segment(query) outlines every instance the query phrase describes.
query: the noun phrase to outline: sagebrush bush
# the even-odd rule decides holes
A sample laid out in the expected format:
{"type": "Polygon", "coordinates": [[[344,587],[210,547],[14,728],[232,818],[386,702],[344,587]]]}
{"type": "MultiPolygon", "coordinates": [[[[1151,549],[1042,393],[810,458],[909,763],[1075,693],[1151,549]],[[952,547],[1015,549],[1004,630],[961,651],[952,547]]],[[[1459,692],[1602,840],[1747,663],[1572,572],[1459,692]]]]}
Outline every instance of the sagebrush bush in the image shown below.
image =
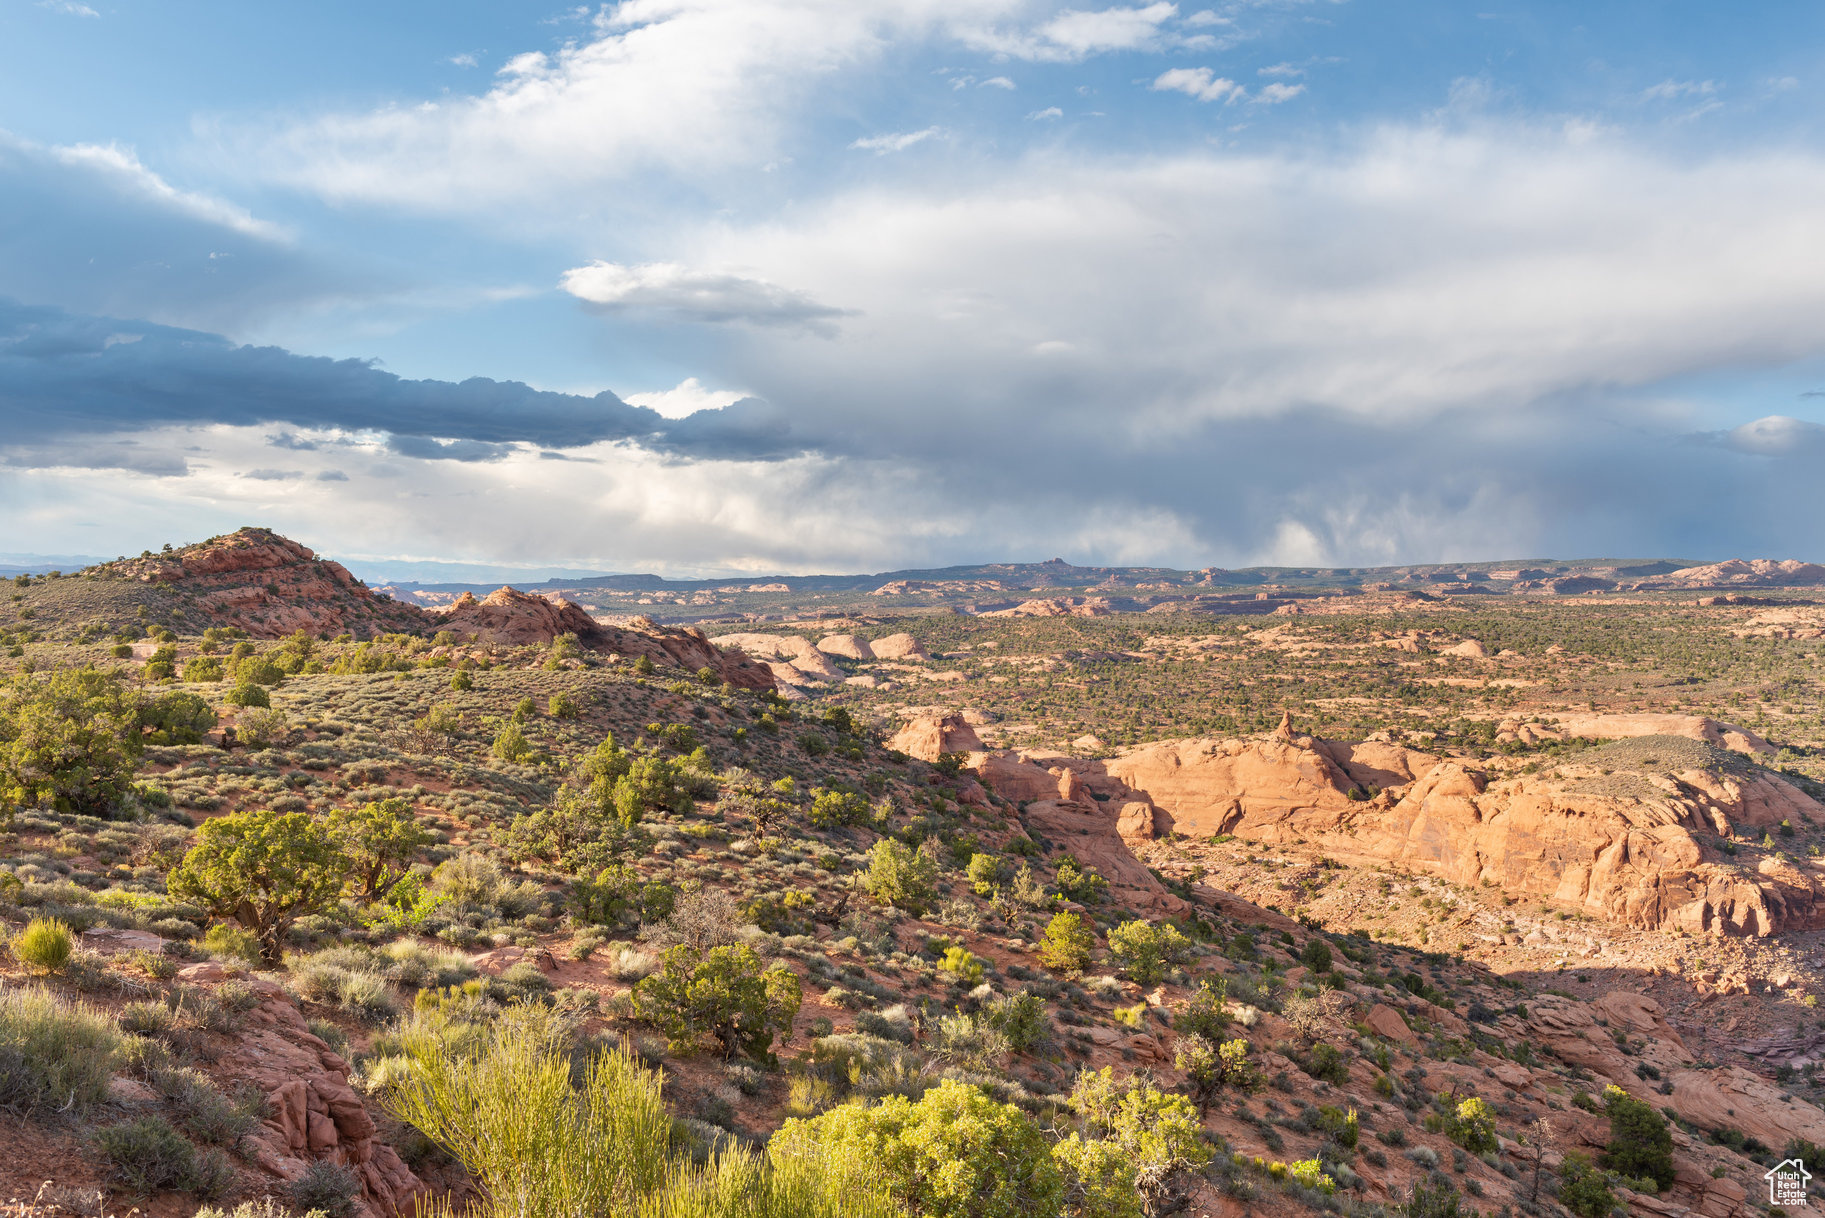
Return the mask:
{"type": "Polygon", "coordinates": [[[83,1003],[66,1003],[42,987],[0,990],[0,1106],[27,1113],[58,1110],[81,1111],[106,1099],[109,1077],[122,1052],[123,1038],[111,1018],[83,1003]]]}
{"type": "MultiPolygon", "coordinates": [[[[842,1192],[820,1156],[758,1156],[739,1150],[714,1157],[700,1167],[673,1153],[673,1120],[663,1102],[659,1073],[646,1069],[628,1048],[600,1051],[576,1071],[553,1013],[521,1007],[481,1031],[482,1040],[449,1038],[453,1026],[417,1022],[401,1036],[414,1064],[386,1094],[389,1109],[460,1160],[482,1186],[484,1199],[468,1212],[481,1218],[539,1214],[619,1213],[651,1218],[839,1218],[886,1218],[892,1212],[867,1184],[842,1192]]],[[[432,1207],[433,1218],[445,1218],[449,1209],[432,1207]]]]}
{"type": "Polygon", "coordinates": [[[309,1164],[287,1190],[287,1197],[295,1209],[324,1213],[330,1218],[342,1218],[351,1211],[361,1192],[361,1181],[349,1167],[326,1160],[318,1160],[309,1164]]]}
{"type": "Polygon", "coordinates": [[[67,922],[53,918],[35,918],[8,943],[11,954],[31,971],[41,974],[49,974],[61,971],[68,963],[74,951],[74,936],[67,922]]]}
{"type": "Polygon", "coordinates": [[[203,948],[214,955],[257,965],[261,962],[260,945],[257,936],[240,926],[228,923],[216,923],[206,932],[201,941],[203,948]]]}
{"type": "Polygon", "coordinates": [[[143,1197],[162,1190],[183,1188],[191,1183],[196,1159],[195,1147],[163,1118],[153,1116],[103,1129],[95,1134],[96,1147],[108,1164],[112,1178],[127,1192],[143,1197]]]}

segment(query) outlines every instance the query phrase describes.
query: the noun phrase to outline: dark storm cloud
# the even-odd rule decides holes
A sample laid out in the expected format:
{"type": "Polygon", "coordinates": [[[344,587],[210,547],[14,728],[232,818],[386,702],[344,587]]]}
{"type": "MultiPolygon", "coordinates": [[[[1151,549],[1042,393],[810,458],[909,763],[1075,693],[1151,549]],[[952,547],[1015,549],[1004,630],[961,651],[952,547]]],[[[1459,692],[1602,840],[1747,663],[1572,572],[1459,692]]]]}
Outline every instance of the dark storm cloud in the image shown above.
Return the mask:
{"type": "MultiPolygon", "coordinates": [[[[608,392],[585,396],[537,390],[521,383],[475,378],[460,383],[404,379],[361,361],[299,356],[279,348],[240,346],[213,334],[146,323],[75,314],[59,309],[0,300],[0,430],[19,465],[22,453],[80,438],[168,425],[275,425],[388,432],[392,451],[408,458],[470,461],[497,459],[518,442],[559,450],[615,439],[643,442],[683,456],[767,458],[797,452],[784,419],[757,403],[739,403],[726,419],[716,410],[671,422],[651,409],[629,405],[608,392]]],[[[282,431],[267,438],[274,448],[309,452],[318,442],[282,431]]]]}

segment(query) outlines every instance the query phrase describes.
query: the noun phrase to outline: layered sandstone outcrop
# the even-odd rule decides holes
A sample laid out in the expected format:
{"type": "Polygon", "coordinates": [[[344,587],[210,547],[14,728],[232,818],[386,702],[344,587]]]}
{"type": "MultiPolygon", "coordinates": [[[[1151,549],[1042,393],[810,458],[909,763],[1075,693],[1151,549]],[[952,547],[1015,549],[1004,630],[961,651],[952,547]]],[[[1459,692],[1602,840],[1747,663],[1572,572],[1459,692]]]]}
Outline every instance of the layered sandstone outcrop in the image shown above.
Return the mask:
{"type": "Polygon", "coordinates": [[[1786,820],[1825,818],[1825,808],[1775,775],[1741,763],[1613,774],[1605,765],[1568,762],[1551,770],[1507,776],[1389,743],[1330,741],[1296,734],[1287,725],[1266,739],[1177,741],[1146,745],[1097,762],[1023,752],[972,755],[972,769],[1002,797],[1016,802],[1090,798],[1103,802],[1131,842],[1172,832],[1201,838],[1224,833],[1267,843],[1310,846],[1342,859],[1392,863],[1464,884],[1485,883],[1575,906],[1597,916],[1635,927],[1746,935],[1825,926],[1825,881],[1810,866],[1770,852],[1757,858],[1722,854],[1714,839],[1743,830],[1763,832],[1786,820]]]}
{"type": "Polygon", "coordinates": [[[961,712],[940,716],[916,717],[886,742],[886,747],[924,761],[935,762],[944,754],[969,754],[983,751],[983,745],[973,727],[961,712]]]}
{"type": "Polygon", "coordinates": [[[442,627],[485,643],[516,645],[547,643],[565,633],[573,633],[587,646],[599,644],[602,627],[585,611],[572,602],[533,595],[504,586],[480,600],[467,591],[443,611],[442,627]]]}

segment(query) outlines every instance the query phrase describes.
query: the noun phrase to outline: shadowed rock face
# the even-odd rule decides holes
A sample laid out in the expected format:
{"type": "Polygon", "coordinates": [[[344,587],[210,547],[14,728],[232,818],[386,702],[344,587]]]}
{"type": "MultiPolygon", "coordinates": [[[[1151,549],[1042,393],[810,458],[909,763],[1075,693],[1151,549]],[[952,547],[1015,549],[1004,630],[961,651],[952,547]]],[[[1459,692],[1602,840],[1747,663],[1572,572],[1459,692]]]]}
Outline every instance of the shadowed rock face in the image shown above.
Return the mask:
{"type": "MultiPolygon", "coordinates": [[[[1089,790],[1131,842],[1172,831],[1197,838],[1226,833],[1261,842],[1313,846],[1344,860],[1394,863],[1463,884],[1491,883],[1506,890],[1572,905],[1610,921],[1642,928],[1757,935],[1825,926],[1825,888],[1804,868],[1776,857],[1731,859],[1710,846],[1711,836],[1825,815],[1825,808],[1779,778],[1745,764],[1611,773],[1604,764],[1569,762],[1539,773],[1497,779],[1470,765],[1386,743],[1353,744],[1297,735],[1287,725],[1267,739],[1178,741],[1147,745],[1098,762],[1024,753],[983,753],[970,760],[984,782],[1010,801],[1070,800],[1089,790]]],[[[1655,741],[1705,740],[1698,736],[1648,737],[1628,743],[1635,752],[1655,741]]]]}

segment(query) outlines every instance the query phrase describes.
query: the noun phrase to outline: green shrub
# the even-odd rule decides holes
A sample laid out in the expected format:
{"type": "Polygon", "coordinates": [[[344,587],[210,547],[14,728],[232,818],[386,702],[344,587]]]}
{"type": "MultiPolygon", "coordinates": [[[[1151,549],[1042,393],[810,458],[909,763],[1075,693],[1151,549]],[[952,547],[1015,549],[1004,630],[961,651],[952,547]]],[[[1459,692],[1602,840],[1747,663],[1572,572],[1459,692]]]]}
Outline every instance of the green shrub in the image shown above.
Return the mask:
{"type": "Polygon", "coordinates": [[[1449,1137],[1473,1155],[1496,1151],[1498,1147],[1495,1131],[1495,1113],[1485,1101],[1477,1097],[1471,1097],[1459,1102],[1450,1125],[1449,1137]]]}
{"type": "Polygon", "coordinates": [[[280,685],[285,680],[286,674],[270,656],[257,654],[244,657],[233,665],[234,677],[238,686],[253,685],[267,687],[280,685]]]}
{"type": "Polygon", "coordinates": [[[1328,1043],[1321,1043],[1316,1045],[1300,1064],[1307,1074],[1314,1078],[1340,1086],[1348,1082],[1348,1064],[1342,1052],[1328,1043]]]}
{"type": "Polygon", "coordinates": [[[1132,1077],[1118,1081],[1110,1068],[1080,1072],[1070,1102],[1082,1118],[1083,1129],[1068,1136],[1054,1148],[1054,1157],[1064,1171],[1073,1196],[1081,1197],[1078,1213],[1106,1218],[1141,1218],[1141,1180],[1157,1180],[1178,1168],[1194,1169],[1209,1161],[1211,1152],[1202,1140],[1197,1112],[1183,1096],[1160,1090],[1150,1082],[1132,1077]]]}
{"type": "Polygon", "coordinates": [[[132,789],[136,763],[144,748],[136,694],[110,675],[88,668],[59,670],[47,677],[28,673],[0,682],[0,826],[10,822],[14,809],[45,808],[107,818],[132,789]]]}
{"type": "Polygon", "coordinates": [[[983,1015],[989,1024],[1006,1037],[1011,1049],[1016,1052],[1029,1052],[1049,1038],[1051,1024],[1045,1001],[1035,994],[1023,991],[1016,994],[999,997],[990,1003],[983,1015]]]}
{"type": "Polygon", "coordinates": [[[580,714],[580,706],[572,696],[564,691],[552,695],[548,703],[548,713],[552,718],[562,720],[576,719],[580,714]]]}
{"type": "Polygon", "coordinates": [[[1039,1127],[1016,1107],[993,1100],[974,1087],[946,1078],[915,1102],[902,1095],[889,1095],[877,1106],[842,1105],[814,1118],[787,1120],[769,1147],[775,1156],[823,1159],[838,1190],[865,1196],[882,1186],[902,1210],[929,1218],[1024,1218],[1062,1212],[1065,1180],[1039,1127]]]}
{"type": "Polygon", "coordinates": [[[1198,1033],[1188,1033],[1175,1040],[1175,1068],[1186,1074],[1194,1095],[1202,1108],[1207,1109],[1221,1091],[1228,1089],[1247,1095],[1260,1090],[1263,1084],[1262,1072],[1249,1057],[1250,1042],[1240,1039],[1221,1042],[1198,1033]]]}
{"type": "Polygon", "coordinates": [[[966,867],[966,875],[978,896],[990,896],[996,887],[1004,879],[1005,869],[1000,859],[995,855],[977,852],[972,854],[966,867]]]}
{"type": "Polygon", "coordinates": [[[25,928],[13,936],[8,946],[11,954],[32,972],[42,975],[60,972],[68,963],[73,953],[74,937],[70,927],[61,920],[38,917],[31,920],[25,928]]]}
{"type": "Polygon", "coordinates": [[[1074,858],[1067,856],[1060,862],[1055,875],[1055,882],[1061,894],[1067,899],[1083,904],[1098,904],[1107,894],[1108,882],[1093,869],[1081,867],[1074,858]]]}
{"type": "Polygon", "coordinates": [[[102,1129],[95,1134],[96,1147],[108,1164],[111,1177],[133,1196],[146,1197],[157,1191],[186,1188],[192,1183],[196,1154],[194,1146],[164,1119],[152,1116],[102,1129]]]}
{"type": "Polygon", "coordinates": [[[813,801],[808,814],[810,822],[814,827],[825,829],[868,824],[872,817],[872,811],[866,798],[860,794],[816,788],[813,792],[813,801]]]}
{"type": "Polygon", "coordinates": [[[361,1193],[362,1183],[351,1168],[326,1160],[315,1160],[286,1188],[287,1199],[295,1210],[320,1212],[331,1218],[341,1218],[351,1212],[361,1193]]]}
{"type": "Polygon", "coordinates": [[[603,1050],[576,1066],[564,1046],[555,1014],[519,1007],[489,1025],[478,1042],[445,1037],[435,1024],[412,1024],[402,1036],[412,1066],[386,1094],[387,1109],[458,1159],[481,1188],[475,1218],[520,1218],[525,1215],[638,1214],[647,1218],[897,1218],[859,1156],[843,1162],[818,1154],[730,1152],[699,1166],[672,1157],[673,1121],[662,1097],[660,1075],[643,1067],[629,1049],[603,1050]]]}
{"type": "Polygon", "coordinates": [[[200,941],[203,948],[213,955],[239,960],[249,964],[260,964],[262,959],[258,937],[251,932],[237,925],[221,922],[211,926],[200,941]]]}
{"type": "Polygon", "coordinates": [[[516,722],[507,722],[499,731],[493,740],[491,748],[494,755],[501,760],[511,763],[518,763],[523,761],[533,753],[533,747],[516,722]]]}
{"type": "Polygon", "coordinates": [[[1184,1009],[1175,1017],[1173,1026],[1180,1032],[1202,1036],[1213,1041],[1218,1040],[1231,1021],[1227,1008],[1227,980],[1223,978],[1203,980],[1188,1000],[1184,1009]]]}
{"type": "Polygon", "coordinates": [[[233,917],[259,938],[263,958],[273,965],[280,961],[283,935],[297,919],[325,908],[338,895],[347,873],[347,863],[323,824],[304,814],[249,811],[206,821],[197,832],[197,843],[167,878],[167,890],[175,898],[196,903],[218,918],[233,917]]]}
{"type": "Polygon", "coordinates": [[[726,1058],[740,1052],[758,1060],[771,1059],[770,1047],[776,1033],[789,1032],[803,997],[799,977],[780,963],[763,969],[758,955],[746,946],[716,946],[703,953],[687,944],[680,944],[665,952],[661,971],[638,982],[633,989],[633,1012],[662,1031],[675,1048],[690,1049],[706,1037],[715,1039],[726,1058]]]}
{"type": "Polygon", "coordinates": [[[1110,931],[1107,937],[1111,953],[1122,961],[1131,979],[1142,985],[1156,984],[1164,979],[1169,968],[1183,960],[1190,948],[1190,942],[1171,924],[1155,924],[1136,919],[1123,923],[1110,931]]]}
{"type": "Polygon", "coordinates": [[[1593,1165],[1588,1157],[1580,1152],[1566,1152],[1560,1172],[1561,1181],[1557,1196],[1561,1204],[1579,1218],[1608,1218],[1617,1205],[1617,1199],[1605,1174],[1593,1165]]]}
{"type": "Polygon", "coordinates": [[[1652,1180],[1661,1192],[1673,1184],[1672,1137],[1665,1117],[1648,1104],[1634,1098],[1617,1086],[1605,1087],[1604,1100],[1610,1126],[1610,1139],[1601,1161],[1604,1167],[1629,1177],[1652,1180]]]}
{"type": "Polygon", "coordinates": [[[282,710],[263,705],[246,706],[236,717],[237,738],[248,747],[259,748],[282,742],[290,735],[291,727],[289,716],[282,710]]]}
{"type": "Polygon", "coordinates": [[[363,901],[383,900],[408,873],[418,852],[434,841],[430,832],[417,825],[409,800],[394,797],[352,808],[339,808],[331,812],[326,823],[352,873],[355,891],[363,901]]]}
{"type": "Polygon", "coordinates": [[[1095,932],[1081,916],[1067,911],[1058,913],[1051,919],[1043,933],[1038,953],[1041,963],[1050,970],[1068,976],[1077,976],[1088,966],[1095,943],[1095,932]]]}
{"type": "Polygon", "coordinates": [[[156,745],[198,744],[217,724],[218,716],[206,700],[194,693],[174,692],[150,700],[141,708],[140,717],[143,728],[148,732],[146,743],[156,745]]]}
{"type": "Polygon", "coordinates": [[[213,683],[223,681],[225,674],[223,663],[219,658],[211,656],[198,656],[187,662],[182,669],[182,679],[187,682],[200,683],[213,683]]]}
{"type": "Polygon", "coordinates": [[[958,946],[953,946],[948,948],[938,966],[940,971],[948,973],[957,981],[965,985],[973,986],[981,982],[985,967],[968,949],[958,946]]]}
{"type": "Polygon", "coordinates": [[[1330,972],[1333,961],[1332,951],[1328,943],[1321,938],[1313,937],[1307,943],[1300,956],[1302,964],[1312,973],[1322,975],[1330,972]]]}
{"type": "Polygon", "coordinates": [[[81,1112],[106,1100],[109,1078],[123,1049],[123,1039],[114,1022],[106,1014],[80,1003],[66,1003],[42,987],[0,989],[0,1107],[28,1113],[68,1110],[81,1112]]]}
{"type": "Polygon", "coordinates": [[[884,838],[876,843],[870,855],[870,863],[864,882],[869,895],[877,902],[895,906],[914,916],[923,916],[936,897],[937,862],[927,853],[915,850],[892,838],[884,838]]]}
{"type": "Polygon", "coordinates": [[[255,684],[237,684],[222,698],[226,704],[244,708],[271,708],[270,698],[265,688],[255,684]]]}

